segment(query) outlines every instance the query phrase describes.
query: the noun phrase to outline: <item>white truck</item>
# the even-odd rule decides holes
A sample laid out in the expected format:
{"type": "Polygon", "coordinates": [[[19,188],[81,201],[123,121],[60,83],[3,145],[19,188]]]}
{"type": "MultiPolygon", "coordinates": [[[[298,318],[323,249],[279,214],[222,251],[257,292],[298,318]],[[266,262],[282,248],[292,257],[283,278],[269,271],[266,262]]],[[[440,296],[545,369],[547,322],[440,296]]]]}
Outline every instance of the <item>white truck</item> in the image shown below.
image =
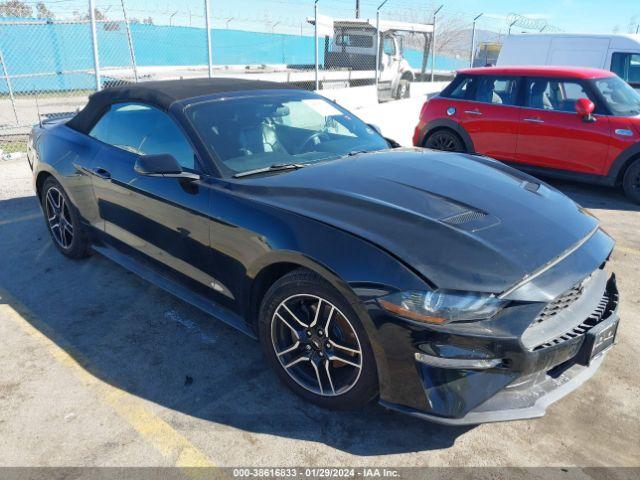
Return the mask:
{"type": "MultiPolygon", "coordinates": [[[[393,21],[380,21],[378,25],[380,40],[376,43],[376,21],[368,19],[334,19],[323,17],[323,33],[319,36],[324,45],[324,60],[319,77],[321,89],[343,86],[358,86],[375,84],[376,67],[376,45],[379,46],[378,94],[380,99],[405,98],[409,96],[411,82],[424,78],[433,31],[433,25],[393,21]],[[421,68],[413,68],[405,57],[405,48],[421,49],[422,57],[421,68]],[[412,45],[404,45],[408,41],[412,41],[412,45]]],[[[308,22],[314,24],[314,18],[309,18],[308,22]]]]}
{"type": "Polygon", "coordinates": [[[497,66],[530,65],[576,66],[598,68],[612,71],[636,89],[640,89],[640,35],[608,34],[516,34],[505,37],[497,61],[497,66]]]}

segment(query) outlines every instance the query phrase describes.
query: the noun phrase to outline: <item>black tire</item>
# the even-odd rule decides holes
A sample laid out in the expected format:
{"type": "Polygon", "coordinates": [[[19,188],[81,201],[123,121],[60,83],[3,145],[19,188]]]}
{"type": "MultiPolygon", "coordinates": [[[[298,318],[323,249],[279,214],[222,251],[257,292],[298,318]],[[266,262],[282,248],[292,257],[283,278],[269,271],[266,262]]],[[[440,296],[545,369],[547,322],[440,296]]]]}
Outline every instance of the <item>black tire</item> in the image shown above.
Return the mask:
{"type": "Polygon", "coordinates": [[[424,145],[427,148],[437,150],[452,152],[465,152],[466,150],[464,144],[457,134],[452,131],[446,129],[444,130],[439,130],[429,135],[426,139],[424,145]]]}
{"type": "Polygon", "coordinates": [[[55,178],[49,177],[45,182],[42,189],[41,203],[45,222],[53,243],[59,251],[69,258],[78,259],[90,256],[89,244],[86,233],[82,224],[77,210],[60,184],[55,178]],[[63,204],[58,203],[62,197],[63,204]]]}
{"type": "Polygon", "coordinates": [[[298,269],[284,276],[273,284],[267,292],[261,305],[259,320],[259,336],[263,351],[282,382],[301,397],[324,408],[346,410],[362,408],[376,396],[378,391],[376,364],[369,340],[363,327],[349,303],[326,281],[318,275],[306,269],[298,269]],[[283,332],[291,337],[288,341],[295,350],[290,353],[282,353],[289,349],[278,346],[283,332]],[[309,329],[295,323],[296,317],[307,325],[312,324],[314,318],[318,318],[315,328],[309,329]],[[322,298],[319,316],[315,314],[318,308],[309,297],[322,298]],[[281,304],[286,304],[296,315],[290,316],[281,304]],[[346,352],[342,349],[348,345],[360,354],[346,352]],[[314,342],[320,338],[320,343],[328,342],[322,347],[324,354],[314,342]],[[336,359],[335,354],[350,361],[349,365],[336,359]],[[300,333],[296,335],[287,323],[294,324],[300,333]],[[283,321],[275,312],[280,312],[287,318],[283,321]],[[323,336],[323,324],[330,327],[323,336]],[[285,363],[294,365],[285,369],[285,363]],[[308,334],[314,330],[313,337],[308,334]],[[275,352],[278,347],[280,355],[275,352]],[[307,357],[303,362],[298,360],[307,357]],[[360,363],[360,369],[355,368],[360,363]]]}
{"type": "Polygon", "coordinates": [[[628,198],[636,203],[640,203],[640,159],[636,159],[626,170],[623,179],[622,185],[625,193],[628,198]]]}
{"type": "Polygon", "coordinates": [[[408,79],[401,79],[399,82],[397,89],[396,95],[396,99],[400,99],[409,98],[410,96],[410,89],[411,81],[408,79]]]}

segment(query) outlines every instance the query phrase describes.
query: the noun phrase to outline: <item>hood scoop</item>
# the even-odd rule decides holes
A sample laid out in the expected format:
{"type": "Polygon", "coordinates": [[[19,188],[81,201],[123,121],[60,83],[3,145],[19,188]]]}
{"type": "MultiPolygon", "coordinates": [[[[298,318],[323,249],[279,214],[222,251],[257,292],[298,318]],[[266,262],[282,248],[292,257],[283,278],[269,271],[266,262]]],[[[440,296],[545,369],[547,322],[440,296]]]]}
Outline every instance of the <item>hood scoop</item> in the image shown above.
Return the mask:
{"type": "Polygon", "coordinates": [[[471,208],[468,208],[460,212],[440,219],[441,222],[458,229],[470,232],[475,232],[496,226],[501,223],[499,218],[483,211],[471,208]]]}
{"type": "Polygon", "coordinates": [[[441,219],[445,223],[452,225],[460,225],[479,220],[486,218],[488,214],[484,212],[476,210],[469,210],[441,219]]]}

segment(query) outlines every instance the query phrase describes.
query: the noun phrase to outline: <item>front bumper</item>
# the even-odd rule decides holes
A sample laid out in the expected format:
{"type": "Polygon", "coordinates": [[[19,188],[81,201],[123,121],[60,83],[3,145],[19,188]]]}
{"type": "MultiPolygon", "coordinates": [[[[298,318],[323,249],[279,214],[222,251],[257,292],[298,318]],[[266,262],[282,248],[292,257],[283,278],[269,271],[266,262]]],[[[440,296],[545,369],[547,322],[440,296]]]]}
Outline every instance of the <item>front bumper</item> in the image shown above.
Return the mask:
{"type": "Polygon", "coordinates": [[[588,366],[575,364],[555,378],[543,372],[542,378],[538,378],[536,382],[521,384],[513,388],[507,387],[460,418],[449,418],[431,414],[396,404],[380,401],[384,407],[417,417],[431,422],[448,425],[472,425],[484,423],[516,420],[542,417],[546,412],[546,408],[551,404],[567,395],[592,377],[601,365],[607,353],[603,353],[588,366]]]}
{"type": "MultiPolygon", "coordinates": [[[[450,364],[412,360],[413,367],[417,375],[410,376],[410,369],[405,367],[401,372],[397,370],[403,349],[402,335],[388,323],[384,326],[388,334],[393,330],[393,345],[391,358],[387,354],[390,372],[403,375],[403,382],[397,382],[394,374],[382,378],[380,402],[383,406],[433,422],[451,425],[465,425],[539,417],[544,415],[548,406],[577,388],[594,374],[601,365],[609,347],[591,357],[591,351],[596,352],[593,343],[596,333],[606,328],[615,333],[619,319],[618,310],[619,303],[615,277],[611,276],[606,282],[603,298],[607,299],[605,308],[598,302],[598,319],[590,321],[590,326],[580,334],[574,333],[582,323],[574,319],[570,329],[571,335],[562,335],[563,339],[534,347],[523,344],[524,333],[530,331],[531,311],[524,307],[507,314],[501,319],[474,331],[455,331],[456,325],[446,332],[431,331],[426,333],[417,327],[410,329],[404,340],[411,342],[412,354],[425,351],[425,345],[444,345],[437,353],[459,360],[461,351],[473,352],[477,358],[502,358],[500,365],[483,368],[455,368],[455,361],[450,364]],[[509,331],[501,330],[500,326],[513,328],[509,331]]],[[[568,310],[573,317],[585,313],[578,308],[568,310]]]]}

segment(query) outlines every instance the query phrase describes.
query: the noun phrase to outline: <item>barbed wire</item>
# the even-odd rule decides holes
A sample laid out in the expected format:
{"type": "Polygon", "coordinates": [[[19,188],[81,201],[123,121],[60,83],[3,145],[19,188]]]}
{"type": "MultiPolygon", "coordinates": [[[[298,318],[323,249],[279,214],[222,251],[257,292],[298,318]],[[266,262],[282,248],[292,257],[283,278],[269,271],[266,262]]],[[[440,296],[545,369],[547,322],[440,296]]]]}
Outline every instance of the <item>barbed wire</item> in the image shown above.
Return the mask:
{"type": "MultiPolygon", "coordinates": [[[[246,22],[255,23],[275,23],[269,19],[277,19],[282,27],[300,28],[300,15],[292,16],[275,13],[270,6],[295,7],[308,7],[308,14],[312,14],[313,0],[264,0],[260,2],[260,8],[253,17],[246,15],[246,11],[235,3],[221,0],[211,0],[214,19],[221,20],[233,17],[232,23],[246,22]]],[[[470,25],[477,12],[463,11],[449,7],[445,0],[424,2],[424,0],[391,0],[384,9],[385,16],[411,21],[430,22],[433,12],[442,2],[445,6],[440,15],[449,18],[453,17],[470,25]]],[[[202,0],[183,1],[178,5],[168,1],[155,3],[153,7],[144,7],[139,0],[125,0],[126,9],[134,15],[155,17],[156,22],[165,22],[166,18],[158,19],[158,17],[171,17],[173,20],[204,20],[202,0]]],[[[78,15],[82,16],[88,9],[88,1],[76,0],[24,0],[20,2],[35,8],[40,3],[54,11],[56,18],[71,18],[78,15]]],[[[355,13],[355,2],[342,0],[320,0],[321,11],[329,12],[334,17],[352,17],[355,13]]],[[[96,0],[96,8],[108,17],[110,13],[123,9],[121,2],[110,0],[102,1],[96,0]]],[[[505,27],[498,19],[484,18],[479,21],[484,27],[498,31],[505,27]]],[[[361,11],[372,14],[379,4],[379,0],[361,0],[361,11]]]]}
{"type": "Polygon", "coordinates": [[[550,24],[545,18],[534,18],[514,13],[510,13],[506,19],[506,23],[510,28],[515,26],[529,30],[536,30],[540,32],[544,31],[551,32],[558,32],[562,30],[560,28],[550,24]]]}

